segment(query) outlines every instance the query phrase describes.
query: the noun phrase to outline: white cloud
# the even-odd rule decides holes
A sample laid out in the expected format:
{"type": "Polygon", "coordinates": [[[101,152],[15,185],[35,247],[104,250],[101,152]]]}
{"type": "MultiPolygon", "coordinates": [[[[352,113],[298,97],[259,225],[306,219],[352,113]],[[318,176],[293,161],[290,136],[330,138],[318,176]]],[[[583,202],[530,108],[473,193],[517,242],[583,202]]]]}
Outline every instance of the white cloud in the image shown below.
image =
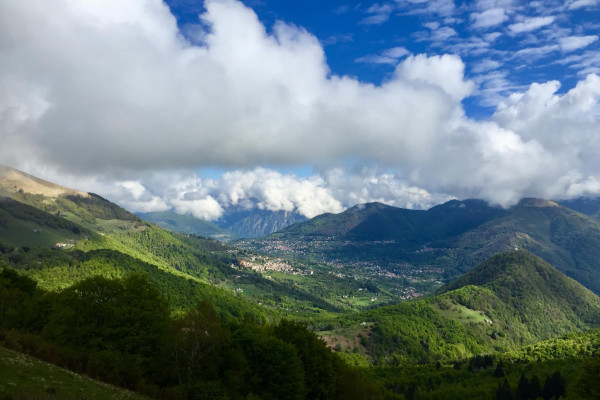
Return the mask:
{"type": "Polygon", "coordinates": [[[551,16],[544,17],[535,17],[527,18],[522,21],[508,26],[509,31],[513,34],[517,34],[525,32],[529,32],[551,24],[555,21],[555,17],[551,16]]]}
{"type": "MultiPolygon", "coordinates": [[[[172,208],[214,219],[231,204],[298,211],[309,217],[325,210],[339,210],[352,202],[371,199],[417,205],[446,196],[480,197],[506,205],[525,195],[554,197],[600,179],[597,166],[599,108],[597,75],[591,75],[563,96],[556,93],[555,83],[537,84],[504,100],[491,120],[474,121],[466,117],[462,103],[469,95],[511,91],[501,74],[489,74],[478,89],[465,77],[463,60],[454,55],[410,55],[402,60],[403,48],[395,48],[379,56],[400,60],[392,76],[381,85],[367,84],[351,77],[331,75],[320,40],[301,28],[280,22],[267,31],[253,11],[235,0],[208,0],[202,19],[201,45],[184,41],[168,8],[159,0],[80,2],[62,0],[0,1],[0,141],[0,162],[22,168],[62,183],[83,183],[74,187],[107,194],[138,210],[172,208]],[[262,165],[281,166],[316,165],[320,173],[306,179],[256,167],[262,165]],[[237,170],[217,179],[199,179],[192,171],[207,166],[237,170]],[[347,178],[334,180],[328,171],[344,165],[347,178]],[[371,164],[378,172],[351,169],[371,164]],[[366,194],[357,188],[359,184],[369,188],[366,194]]],[[[473,36],[455,52],[472,55],[485,50],[490,43],[473,36]]],[[[562,49],[557,45],[523,51],[519,56],[531,57],[562,49]]],[[[497,21],[507,18],[508,3],[494,3],[497,21]]],[[[597,68],[597,59],[590,56],[568,65],[597,68]]],[[[499,24],[489,15],[473,19],[484,27],[499,24]]],[[[561,43],[564,51],[581,44],[583,38],[561,43]]]]}
{"type": "Polygon", "coordinates": [[[476,64],[472,67],[472,71],[475,73],[480,73],[485,72],[496,69],[502,65],[501,63],[497,61],[492,59],[487,58],[482,60],[476,64]]]}
{"type": "Polygon", "coordinates": [[[473,83],[463,79],[464,65],[458,57],[449,55],[427,57],[423,55],[409,56],[404,62],[399,65],[396,71],[396,76],[401,80],[413,82],[417,83],[422,82],[441,88],[447,94],[457,101],[468,96],[473,89],[473,83]]]}
{"type": "Polygon", "coordinates": [[[573,10],[585,7],[594,6],[598,4],[598,0],[572,0],[568,2],[568,9],[573,10]]]}
{"type": "Polygon", "coordinates": [[[384,56],[394,58],[401,58],[405,56],[410,54],[410,50],[409,52],[405,47],[398,46],[386,50],[381,54],[384,56]]]}
{"type": "Polygon", "coordinates": [[[223,209],[219,203],[215,199],[210,196],[205,197],[205,198],[193,200],[184,200],[176,199],[172,200],[175,212],[179,214],[188,214],[200,219],[212,221],[217,219],[223,215],[223,209]]]}
{"type": "Polygon", "coordinates": [[[445,41],[454,36],[458,35],[456,31],[453,28],[449,27],[442,27],[432,31],[431,35],[430,40],[437,41],[445,41]]]}
{"type": "Polygon", "coordinates": [[[475,12],[470,15],[472,22],[472,28],[487,28],[501,24],[509,19],[505,12],[504,8],[492,8],[481,12],[475,12]]]}
{"type": "Polygon", "coordinates": [[[379,25],[384,23],[388,20],[390,15],[393,10],[392,5],[388,4],[383,4],[375,3],[368,8],[366,12],[369,16],[362,19],[360,23],[368,25],[379,25]]]}
{"type": "Polygon", "coordinates": [[[493,42],[502,35],[500,32],[492,32],[484,35],[484,40],[487,42],[493,42]]]}
{"type": "Polygon", "coordinates": [[[357,58],[354,62],[361,63],[381,64],[385,64],[396,65],[399,61],[399,59],[411,53],[404,47],[394,47],[389,49],[384,50],[380,55],[368,55],[357,58]]]}
{"type": "Polygon", "coordinates": [[[560,49],[558,45],[544,45],[546,46],[533,47],[525,48],[521,49],[514,53],[514,57],[529,58],[539,58],[549,54],[560,49]]]}
{"type": "Polygon", "coordinates": [[[597,134],[600,117],[600,79],[598,75],[591,74],[562,96],[556,93],[560,86],[557,81],[531,85],[526,92],[511,95],[506,101],[500,104],[493,118],[499,125],[516,133],[525,140],[535,141],[544,147],[547,153],[552,155],[552,173],[548,172],[548,176],[555,176],[555,183],[546,182],[549,186],[545,190],[539,189],[547,197],[557,197],[572,193],[585,182],[598,180],[597,157],[600,151],[600,139],[597,134]]]}
{"type": "Polygon", "coordinates": [[[596,35],[589,35],[587,36],[574,36],[564,37],[559,39],[559,43],[562,51],[568,52],[571,51],[586,47],[593,43],[597,41],[599,37],[596,35]]]}
{"type": "Polygon", "coordinates": [[[451,17],[455,12],[455,5],[453,0],[395,0],[399,7],[409,8],[408,13],[411,14],[429,14],[438,15],[442,17],[451,17]]]}

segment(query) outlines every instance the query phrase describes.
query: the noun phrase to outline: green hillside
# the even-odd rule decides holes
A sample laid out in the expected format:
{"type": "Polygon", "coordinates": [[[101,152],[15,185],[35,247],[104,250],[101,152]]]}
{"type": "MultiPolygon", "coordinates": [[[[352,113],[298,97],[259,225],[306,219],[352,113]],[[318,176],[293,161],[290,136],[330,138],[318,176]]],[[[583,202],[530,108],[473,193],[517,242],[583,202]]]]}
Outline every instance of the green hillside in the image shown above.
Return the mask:
{"type": "Polygon", "coordinates": [[[275,237],[292,238],[305,235],[312,236],[333,236],[346,240],[360,240],[375,241],[393,240],[408,246],[419,246],[433,241],[455,236],[475,227],[505,213],[502,209],[488,206],[485,202],[478,200],[467,200],[463,201],[453,200],[427,210],[411,210],[394,207],[379,203],[371,203],[355,206],[339,214],[323,214],[303,223],[295,224],[274,235],[275,237]]]}
{"type": "Polygon", "coordinates": [[[517,247],[535,254],[596,293],[600,293],[600,227],[599,221],[552,202],[529,199],[510,209],[508,214],[483,225],[462,235],[454,243],[457,247],[466,250],[457,258],[459,271],[467,271],[473,262],[481,262],[497,252],[517,247]]]}
{"type": "Polygon", "coordinates": [[[137,393],[94,380],[84,375],[80,375],[24,354],[0,347],[0,397],[4,399],[51,399],[74,400],[84,398],[92,400],[140,400],[149,398],[137,393]]]}
{"type": "MultiPolygon", "coordinates": [[[[505,383],[494,375],[500,361],[504,362],[506,383],[514,394],[523,374],[553,383],[551,377],[576,378],[578,383],[561,386],[571,396],[595,390],[584,370],[600,370],[592,357],[600,351],[597,328],[600,324],[600,298],[541,259],[539,255],[591,287],[597,280],[599,222],[553,202],[529,199],[505,211],[476,200],[452,201],[425,211],[404,210],[376,203],[355,207],[339,215],[323,215],[259,240],[240,242],[251,249],[242,249],[196,235],[170,231],[143,220],[97,195],[75,191],[6,168],[0,176],[0,317],[0,340],[4,345],[103,380],[159,398],[320,398],[324,399],[491,398],[505,383]],[[441,281],[462,273],[469,271],[443,287],[441,281]],[[438,288],[436,295],[418,296],[438,288]],[[256,253],[256,247],[271,254],[256,253]]],[[[45,372],[36,370],[33,375],[44,377],[45,372]]]]}
{"type": "Polygon", "coordinates": [[[543,340],[558,337],[571,332],[580,332],[600,326],[600,298],[537,257],[524,251],[514,251],[499,254],[479,265],[467,274],[443,288],[440,294],[428,298],[375,309],[343,318],[328,327],[322,325],[322,333],[333,347],[340,343],[339,351],[363,355],[373,362],[383,364],[421,363],[464,359],[483,353],[511,350],[543,340]]]}

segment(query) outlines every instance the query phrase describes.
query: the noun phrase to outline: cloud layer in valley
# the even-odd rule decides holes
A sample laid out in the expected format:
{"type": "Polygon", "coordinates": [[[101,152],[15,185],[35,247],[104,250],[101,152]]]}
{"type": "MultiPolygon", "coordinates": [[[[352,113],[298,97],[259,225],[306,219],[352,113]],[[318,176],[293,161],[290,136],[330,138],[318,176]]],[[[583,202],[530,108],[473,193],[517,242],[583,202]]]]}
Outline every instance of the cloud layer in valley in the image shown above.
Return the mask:
{"type": "MultiPolygon", "coordinates": [[[[42,176],[97,191],[136,211],[170,209],[214,220],[230,205],[297,211],[309,217],[325,212],[337,212],[352,204],[376,200],[402,206],[425,207],[452,196],[484,198],[495,204],[511,205],[524,196],[559,197],[600,194],[600,78],[594,72],[583,76],[575,87],[559,93],[559,81],[533,83],[501,98],[491,119],[475,120],[465,115],[463,102],[482,88],[465,76],[465,62],[456,55],[411,54],[402,46],[381,54],[378,62],[396,63],[393,75],[379,86],[331,73],[320,40],[302,28],[279,21],[268,31],[251,9],[234,0],[208,0],[192,37],[183,37],[169,8],[159,0],[88,2],[6,0],[0,3],[0,126],[0,161],[42,176]],[[213,166],[231,170],[217,179],[198,178],[195,169],[213,166]],[[304,177],[278,172],[278,168],[314,165],[314,176],[304,177]]],[[[488,29],[507,20],[507,12],[492,8],[471,14],[476,29],[488,29]]],[[[553,23],[550,16],[516,22],[510,30],[515,36],[553,23]]],[[[559,40],[563,52],[587,46],[598,37],[572,36],[559,40]]],[[[384,23],[392,11],[379,6],[362,23],[369,25],[384,23]]],[[[480,67],[494,69],[493,60],[480,67]]]]}

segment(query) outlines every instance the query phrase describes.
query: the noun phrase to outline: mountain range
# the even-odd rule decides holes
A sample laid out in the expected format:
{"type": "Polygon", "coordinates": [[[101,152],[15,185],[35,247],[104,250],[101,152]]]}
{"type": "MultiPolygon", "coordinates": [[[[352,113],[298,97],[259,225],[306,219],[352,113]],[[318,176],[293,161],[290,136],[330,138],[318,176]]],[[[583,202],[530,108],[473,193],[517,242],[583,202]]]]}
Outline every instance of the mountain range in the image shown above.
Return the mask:
{"type": "Polygon", "coordinates": [[[498,252],[517,248],[527,250],[539,256],[596,293],[600,292],[600,221],[549,200],[535,199],[524,199],[516,205],[507,209],[491,206],[480,200],[450,201],[425,211],[407,210],[378,203],[372,203],[353,207],[340,214],[324,214],[302,223],[292,225],[278,232],[265,237],[240,242],[240,245],[257,250],[278,252],[278,254],[307,256],[319,261],[335,263],[350,269],[369,268],[398,274],[427,269],[430,282],[442,280],[446,281],[459,276],[498,252]]]}
{"type": "MultiPolygon", "coordinates": [[[[520,374],[564,374],[574,380],[566,384],[566,391],[593,390],[585,371],[595,371],[584,361],[600,351],[600,267],[600,221],[550,200],[526,199],[506,210],[478,200],[454,200],[424,211],[407,210],[376,203],[355,206],[340,214],[326,214],[286,227],[265,237],[235,241],[236,246],[197,236],[193,231],[178,233],[153,224],[99,196],[59,186],[5,166],[0,171],[0,340],[2,344],[80,368],[85,359],[89,374],[122,386],[137,388],[153,379],[149,392],[156,397],[191,398],[225,393],[243,398],[259,392],[263,398],[279,398],[286,393],[284,382],[306,391],[306,398],[365,398],[362,393],[385,393],[385,398],[413,398],[417,388],[421,398],[489,398],[500,384],[485,367],[504,361],[506,385],[516,387],[520,374]],[[169,328],[169,349],[196,344],[189,335],[202,320],[200,343],[215,349],[193,380],[185,381],[159,374],[145,356],[160,353],[158,344],[148,347],[124,320],[137,319],[136,307],[147,307],[141,317],[149,327],[155,313],[169,328]],[[365,373],[346,371],[349,365],[362,365],[365,373]],[[230,378],[245,368],[242,383],[230,378]],[[261,371],[262,384],[248,371],[261,371]],[[112,318],[115,325],[107,326],[101,321],[112,318]],[[114,366],[124,373],[109,373],[114,366]],[[334,351],[334,357],[317,335],[334,351]],[[292,374],[281,374],[280,365],[292,374]],[[78,336],[79,331],[93,339],[78,336]]],[[[164,214],[167,225],[185,229],[215,229],[175,214],[164,214]]],[[[593,213],[593,201],[580,210],[593,213]]],[[[250,216],[241,212],[230,224],[250,216]]],[[[175,364],[185,361],[161,353],[175,364]]]]}

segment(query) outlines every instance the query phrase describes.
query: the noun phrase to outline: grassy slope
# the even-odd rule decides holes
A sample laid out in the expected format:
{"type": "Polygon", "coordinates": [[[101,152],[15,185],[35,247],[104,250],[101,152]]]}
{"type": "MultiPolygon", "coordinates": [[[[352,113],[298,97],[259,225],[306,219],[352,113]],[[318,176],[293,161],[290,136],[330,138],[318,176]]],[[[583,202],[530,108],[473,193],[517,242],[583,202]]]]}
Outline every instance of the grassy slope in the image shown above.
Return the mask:
{"type": "Polygon", "coordinates": [[[61,399],[65,400],[74,399],[104,400],[121,399],[147,399],[147,397],[97,381],[39,360],[27,355],[0,347],[0,393],[2,397],[26,399],[61,399]]]}

